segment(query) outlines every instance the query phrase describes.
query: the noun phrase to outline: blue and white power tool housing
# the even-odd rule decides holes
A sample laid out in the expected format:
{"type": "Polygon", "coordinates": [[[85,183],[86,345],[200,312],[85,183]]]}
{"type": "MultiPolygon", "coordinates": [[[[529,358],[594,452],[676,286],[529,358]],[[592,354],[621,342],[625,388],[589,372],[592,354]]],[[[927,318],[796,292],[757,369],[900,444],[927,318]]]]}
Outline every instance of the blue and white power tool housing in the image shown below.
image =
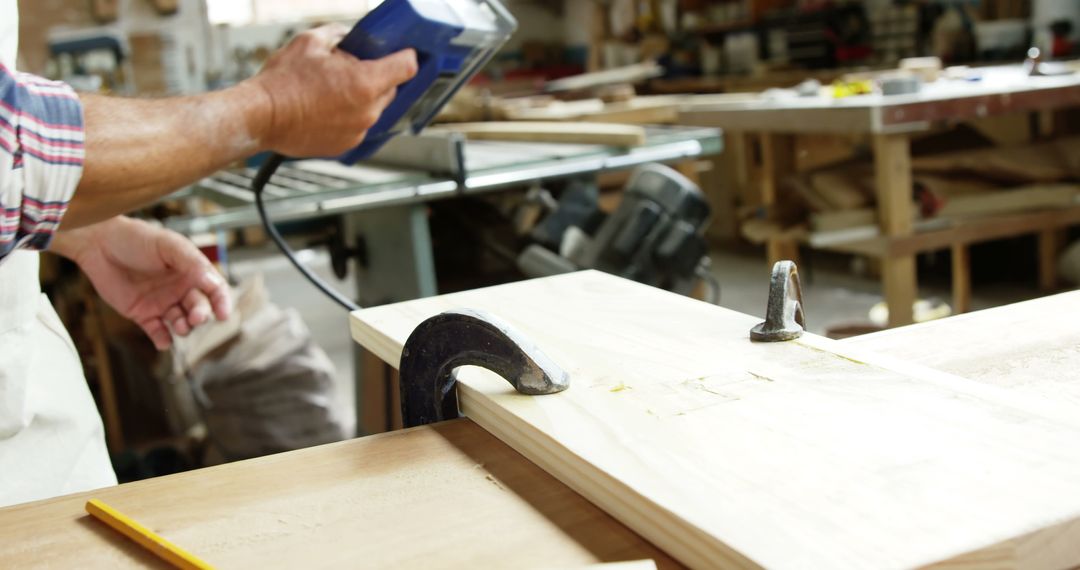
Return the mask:
{"type": "Polygon", "coordinates": [[[359,21],[338,47],[361,59],[378,59],[410,47],[417,51],[418,71],[416,76],[399,87],[395,98],[367,134],[363,143],[338,158],[342,163],[351,164],[369,157],[391,138],[402,133],[417,134],[433,120],[443,106],[489,62],[517,28],[517,20],[496,0],[386,0],[359,21]]]}

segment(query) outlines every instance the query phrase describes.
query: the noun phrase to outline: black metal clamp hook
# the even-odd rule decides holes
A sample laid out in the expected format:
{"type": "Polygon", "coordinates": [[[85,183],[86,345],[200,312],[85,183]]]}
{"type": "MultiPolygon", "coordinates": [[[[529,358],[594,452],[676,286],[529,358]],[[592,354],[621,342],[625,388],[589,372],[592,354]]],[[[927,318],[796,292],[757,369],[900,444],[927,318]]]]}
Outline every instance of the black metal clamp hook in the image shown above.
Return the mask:
{"type": "Polygon", "coordinates": [[[803,334],[805,327],[801,286],[797,268],[793,261],[779,261],[774,266],[771,278],[766,317],[766,321],[753,327],[750,332],[750,340],[758,342],[779,342],[797,339],[803,334]]]}
{"type": "Polygon", "coordinates": [[[402,419],[405,427],[413,427],[459,417],[453,370],[459,366],[475,365],[493,371],[511,383],[519,393],[530,395],[544,395],[557,393],[569,388],[569,375],[521,333],[492,315],[480,311],[461,309],[442,313],[426,320],[414,329],[404,346],[400,362],[402,419]]]}

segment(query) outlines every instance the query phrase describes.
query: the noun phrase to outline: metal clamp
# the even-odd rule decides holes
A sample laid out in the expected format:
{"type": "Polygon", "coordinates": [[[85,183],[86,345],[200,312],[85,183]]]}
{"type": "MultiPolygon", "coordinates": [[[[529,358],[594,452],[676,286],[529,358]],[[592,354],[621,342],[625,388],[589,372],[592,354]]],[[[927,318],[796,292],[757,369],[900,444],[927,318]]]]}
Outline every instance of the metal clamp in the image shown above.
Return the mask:
{"type": "Polygon", "coordinates": [[[544,395],[557,393],[569,388],[569,375],[542,352],[519,331],[489,314],[479,311],[463,309],[446,312],[428,319],[416,327],[404,345],[400,364],[402,420],[405,427],[412,427],[455,418],[459,415],[454,373],[455,368],[471,365],[483,367],[496,373],[511,383],[518,392],[528,395],[544,395]]]}
{"type": "Polygon", "coordinates": [[[771,278],[766,317],[766,321],[753,327],[750,332],[750,340],[758,342],[779,342],[797,339],[803,334],[805,327],[801,286],[797,268],[793,261],[779,261],[774,266],[771,278]]]}

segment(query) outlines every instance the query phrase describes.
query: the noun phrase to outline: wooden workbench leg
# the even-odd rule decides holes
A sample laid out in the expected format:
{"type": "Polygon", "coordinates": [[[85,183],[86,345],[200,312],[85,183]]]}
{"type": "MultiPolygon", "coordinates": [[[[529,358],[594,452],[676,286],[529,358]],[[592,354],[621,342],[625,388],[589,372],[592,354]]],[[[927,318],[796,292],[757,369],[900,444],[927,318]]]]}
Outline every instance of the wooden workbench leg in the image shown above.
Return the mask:
{"type": "MultiPolygon", "coordinates": [[[[910,144],[907,136],[902,134],[879,134],[874,136],[875,168],[879,218],[883,234],[889,238],[903,237],[911,234],[913,213],[910,144]]],[[[882,260],[882,277],[885,300],[889,310],[889,327],[901,326],[913,322],[912,309],[917,292],[915,255],[894,255],[887,252],[882,260]]]]}
{"type": "Polygon", "coordinates": [[[913,305],[917,297],[915,256],[903,256],[882,259],[882,282],[885,301],[889,311],[888,327],[904,326],[913,322],[913,305]]]}
{"type": "MultiPolygon", "coordinates": [[[[782,210],[790,205],[781,191],[783,179],[795,172],[795,140],[793,135],[766,133],[760,136],[760,157],[761,161],[759,183],[762,204],[766,211],[769,220],[783,222],[782,210]]],[[[767,247],[768,267],[772,267],[778,261],[788,259],[798,263],[798,243],[787,237],[775,236],[768,238],[767,247]]]]}
{"type": "Polygon", "coordinates": [[[797,266],[801,263],[799,248],[799,243],[795,240],[784,238],[770,238],[768,242],[766,251],[769,267],[772,267],[776,262],[780,261],[789,260],[795,262],[797,266]]]}
{"type": "MultiPolygon", "coordinates": [[[[356,275],[357,299],[361,306],[368,307],[437,295],[437,282],[426,206],[421,203],[403,206],[352,212],[344,215],[343,226],[348,245],[354,248],[364,247],[364,260],[354,259],[352,265],[356,275]]],[[[354,360],[356,381],[354,392],[358,431],[362,436],[400,427],[398,397],[394,379],[396,371],[390,370],[375,357],[354,344],[356,352],[354,360]]]]}
{"type": "Polygon", "coordinates": [[[356,352],[357,362],[360,372],[357,376],[363,378],[364,382],[355,388],[362,391],[356,398],[359,407],[357,415],[357,435],[362,436],[372,435],[401,429],[402,425],[400,406],[400,377],[397,370],[369,351],[359,348],[356,352]]]}
{"type": "Polygon", "coordinates": [[[1043,291],[1051,291],[1057,288],[1058,282],[1057,267],[1061,241],[1061,231],[1055,228],[1041,231],[1038,235],[1039,288],[1043,291]]]}
{"type": "Polygon", "coordinates": [[[970,312],[971,287],[970,268],[970,254],[967,244],[954,244],[952,248],[952,282],[953,310],[954,314],[970,312]]]}

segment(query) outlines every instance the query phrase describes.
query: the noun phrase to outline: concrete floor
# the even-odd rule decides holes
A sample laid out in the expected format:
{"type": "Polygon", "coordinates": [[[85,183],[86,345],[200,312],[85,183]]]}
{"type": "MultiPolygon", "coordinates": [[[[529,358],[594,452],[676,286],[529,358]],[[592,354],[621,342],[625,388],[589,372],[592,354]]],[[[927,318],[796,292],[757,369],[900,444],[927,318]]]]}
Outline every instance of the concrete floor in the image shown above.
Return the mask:
{"type": "MultiPolygon", "coordinates": [[[[337,369],[340,402],[345,416],[353,421],[352,343],[349,332],[346,312],[313,287],[275,250],[268,246],[263,248],[238,250],[231,253],[230,267],[234,277],[241,278],[259,272],[264,273],[271,300],[284,307],[292,307],[299,311],[312,333],[314,340],[327,352],[337,369]]],[[[820,335],[828,327],[843,323],[867,323],[869,309],[881,300],[880,287],[876,279],[855,275],[850,257],[816,253],[807,256],[800,268],[803,281],[805,307],[808,329],[820,335]]],[[[762,252],[750,249],[740,251],[718,250],[712,253],[713,269],[722,286],[721,305],[745,313],[764,316],[769,276],[762,252]]],[[[1040,292],[1030,285],[1012,283],[981,285],[977,281],[972,302],[975,310],[1041,296],[1040,292]]],[[[355,291],[353,279],[338,281],[330,271],[328,254],[323,251],[301,250],[300,255],[306,264],[344,293],[355,291]]],[[[920,281],[920,296],[949,300],[948,282],[928,276],[920,281]]]]}

